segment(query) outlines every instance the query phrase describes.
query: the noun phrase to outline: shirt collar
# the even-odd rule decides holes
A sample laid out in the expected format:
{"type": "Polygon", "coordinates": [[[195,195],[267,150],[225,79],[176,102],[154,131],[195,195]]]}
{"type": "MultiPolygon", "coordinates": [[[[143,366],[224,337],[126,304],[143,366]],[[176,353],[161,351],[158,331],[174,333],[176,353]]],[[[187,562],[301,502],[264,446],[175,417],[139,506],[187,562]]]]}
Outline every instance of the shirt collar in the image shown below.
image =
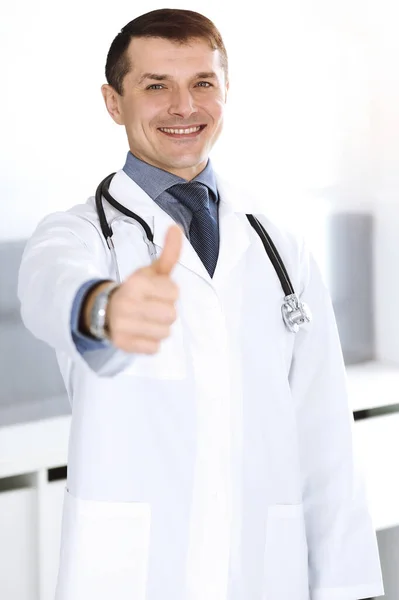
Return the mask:
{"type": "MultiPolygon", "coordinates": [[[[171,186],[180,183],[186,183],[186,180],[178,176],[149,164],[139,159],[129,151],[126,160],[123,171],[138,185],[154,200],[171,186]]],[[[196,176],[193,181],[197,181],[207,186],[211,192],[215,201],[218,201],[218,195],[216,177],[209,159],[203,171],[196,176]]]]}

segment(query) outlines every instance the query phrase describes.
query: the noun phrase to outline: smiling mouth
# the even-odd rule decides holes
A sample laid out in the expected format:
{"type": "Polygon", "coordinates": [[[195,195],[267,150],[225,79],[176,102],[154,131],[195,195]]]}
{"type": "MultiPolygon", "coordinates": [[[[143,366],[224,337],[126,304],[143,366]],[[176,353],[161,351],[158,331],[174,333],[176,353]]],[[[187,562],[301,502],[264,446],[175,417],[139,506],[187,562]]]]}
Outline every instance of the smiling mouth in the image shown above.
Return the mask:
{"type": "Polygon", "coordinates": [[[172,128],[164,127],[158,128],[161,132],[169,137],[176,138],[192,138],[196,137],[205,129],[206,125],[197,125],[199,126],[194,126],[183,128],[172,128]]]}

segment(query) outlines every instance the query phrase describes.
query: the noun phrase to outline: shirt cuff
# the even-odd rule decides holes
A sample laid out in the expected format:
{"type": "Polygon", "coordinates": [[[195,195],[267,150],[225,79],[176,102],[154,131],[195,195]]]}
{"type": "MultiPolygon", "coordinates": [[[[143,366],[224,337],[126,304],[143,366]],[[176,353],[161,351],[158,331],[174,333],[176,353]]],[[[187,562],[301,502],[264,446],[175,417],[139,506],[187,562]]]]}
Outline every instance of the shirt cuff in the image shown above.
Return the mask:
{"type": "Polygon", "coordinates": [[[89,289],[105,280],[98,279],[94,279],[86,282],[80,287],[76,295],[72,306],[71,315],[71,329],[72,337],[78,352],[82,355],[89,351],[98,350],[109,347],[109,343],[95,339],[84,334],[79,329],[79,320],[83,302],[89,289]]]}

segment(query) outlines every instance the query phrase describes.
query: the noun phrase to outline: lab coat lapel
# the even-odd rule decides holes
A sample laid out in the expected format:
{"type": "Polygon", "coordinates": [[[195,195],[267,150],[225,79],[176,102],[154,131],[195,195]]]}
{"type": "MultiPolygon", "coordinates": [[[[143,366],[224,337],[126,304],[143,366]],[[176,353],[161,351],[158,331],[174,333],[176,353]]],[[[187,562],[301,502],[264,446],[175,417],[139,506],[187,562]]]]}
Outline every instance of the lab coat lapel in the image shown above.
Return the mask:
{"type": "MultiPolygon", "coordinates": [[[[210,283],[212,282],[208,272],[187,237],[183,233],[183,240],[182,247],[178,263],[193,272],[210,283]]],[[[176,224],[176,223],[169,215],[156,205],[156,209],[153,220],[154,243],[157,248],[157,254],[159,255],[163,248],[167,231],[171,225],[176,224]]]]}
{"type": "Polygon", "coordinates": [[[239,262],[250,244],[248,222],[244,213],[236,211],[236,200],[234,192],[231,188],[218,177],[217,180],[219,196],[219,232],[220,240],[219,255],[217,264],[213,279],[213,286],[220,287],[239,262]]]}

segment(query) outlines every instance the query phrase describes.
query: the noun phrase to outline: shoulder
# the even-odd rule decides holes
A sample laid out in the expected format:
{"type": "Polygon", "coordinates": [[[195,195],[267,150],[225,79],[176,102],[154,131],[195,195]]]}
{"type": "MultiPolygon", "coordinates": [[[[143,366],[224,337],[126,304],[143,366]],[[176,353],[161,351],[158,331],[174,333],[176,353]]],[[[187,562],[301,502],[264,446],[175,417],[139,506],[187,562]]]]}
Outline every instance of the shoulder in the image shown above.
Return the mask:
{"type": "Polygon", "coordinates": [[[60,243],[61,239],[66,243],[69,239],[71,243],[78,242],[83,246],[102,245],[106,243],[101,241],[101,230],[99,221],[95,206],[94,198],[89,198],[85,203],[77,204],[66,210],[53,212],[47,215],[39,221],[29,240],[31,244],[45,239],[54,244],[60,243]]]}
{"type": "Polygon", "coordinates": [[[65,211],[64,215],[67,220],[78,221],[83,221],[89,224],[93,227],[98,228],[100,227],[99,219],[96,208],[95,201],[95,197],[89,197],[86,202],[74,205],[65,211]]]}

